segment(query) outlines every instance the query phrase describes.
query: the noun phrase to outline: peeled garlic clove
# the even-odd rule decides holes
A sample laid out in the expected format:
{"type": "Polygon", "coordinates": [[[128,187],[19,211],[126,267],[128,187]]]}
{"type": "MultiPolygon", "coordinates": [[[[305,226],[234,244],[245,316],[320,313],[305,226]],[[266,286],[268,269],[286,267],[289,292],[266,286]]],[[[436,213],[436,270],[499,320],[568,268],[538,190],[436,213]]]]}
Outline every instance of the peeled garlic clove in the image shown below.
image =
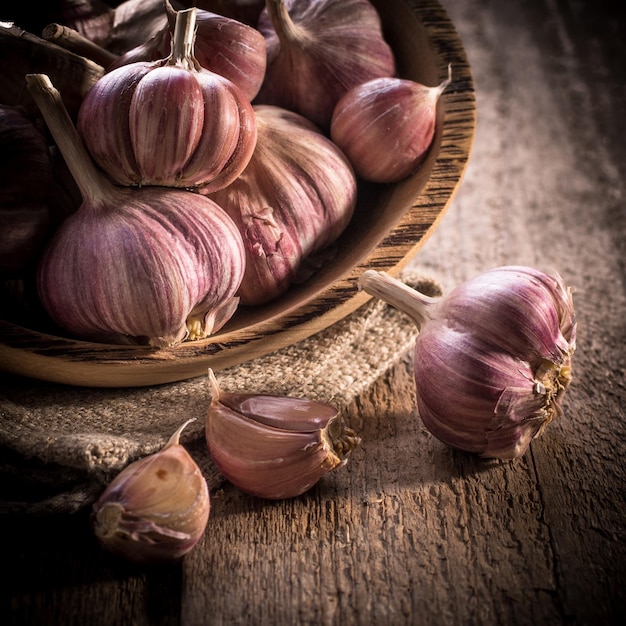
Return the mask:
{"type": "Polygon", "coordinates": [[[161,451],[131,463],[110,483],[93,507],[92,519],[95,535],[105,548],[132,561],[147,563],[174,560],[189,552],[198,542],[205,530],[210,512],[210,498],[206,481],[194,460],[179,442],[180,435],[191,419],[176,431],[161,451]]]}
{"type": "Polygon", "coordinates": [[[333,140],[346,154],[358,175],[365,180],[380,183],[391,183],[400,181],[415,172],[423,160],[434,138],[438,100],[452,79],[450,75],[436,87],[428,87],[411,80],[389,77],[384,77],[368,81],[351,89],[338,102],[333,112],[330,133],[333,140]]]}
{"type": "Polygon", "coordinates": [[[427,429],[436,437],[450,446],[492,458],[513,459],[524,454],[533,438],[539,435],[553,419],[561,414],[563,396],[571,381],[571,364],[576,338],[576,321],[570,289],[565,286],[559,275],[553,277],[534,269],[521,266],[505,266],[491,270],[461,285],[441,299],[428,298],[385,274],[368,270],[359,279],[360,286],[366,291],[408,314],[420,329],[414,347],[414,374],[419,415],[427,429]]]}
{"type": "Polygon", "coordinates": [[[83,196],[83,204],[60,225],[39,261],[37,283],[40,300],[48,313],[59,325],[83,339],[120,343],[137,342],[159,347],[175,345],[192,333],[195,339],[215,333],[234,311],[238,300],[235,295],[243,277],[245,258],[242,238],[235,224],[222,209],[206,197],[187,191],[155,187],[137,188],[114,186],[106,179],[89,158],[56,90],[44,75],[27,75],[28,87],[40,108],[83,196]]]}
{"type": "Polygon", "coordinates": [[[374,6],[366,0],[268,0],[265,9],[260,15],[258,27],[265,37],[268,57],[265,79],[254,103],[275,105],[297,112],[316,123],[323,131],[327,131],[335,105],[341,96],[354,86],[377,77],[396,75],[395,56],[383,36],[380,18],[374,6]]]}
{"type": "Polygon", "coordinates": [[[238,294],[243,304],[258,305],[274,299],[286,291],[292,284],[305,278],[307,265],[316,263],[317,258],[333,244],[349,223],[356,205],[356,176],[342,152],[308,120],[297,114],[278,107],[255,105],[258,134],[257,147],[246,169],[229,187],[209,195],[236,221],[243,238],[246,250],[246,270],[238,294]]]}
{"type": "Polygon", "coordinates": [[[209,380],[213,394],[206,421],[206,434],[207,446],[214,461],[227,480],[248,494],[267,499],[280,499],[298,496],[312,487],[328,472],[346,464],[351,451],[360,441],[352,429],[345,426],[337,409],[332,405],[300,398],[244,393],[227,393],[220,390],[214,374],[209,368],[209,380]]]}
{"type": "Polygon", "coordinates": [[[171,54],[167,59],[153,62],[137,62],[122,66],[105,74],[87,93],[78,113],[78,130],[94,161],[118,184],[146,186],[150,185],[191,188],[201,185],[210,189],[223,188],[235,179],[245,167],[251,157],[256,141],[255,117],[249,101],[231,81],[199,66],[193,54],[196,8],[178,12],[171,54]]]}
{"type": "MultiPolygon", "coordinates": [[[[257,94],[264,79],[266,67],[266,51],[265,38],[258,30],[237,20],[197,8],[196,16],[196,33],[194,56],[200,66],[229,80],[238,87],[248,100],[252,100],[257,94]]],[[[171,7],[171,3],[165,2],[170,23],[166,25],[149,41],[125,53],[106,69],[110,71],[120,66],[139,61],[157,61],[168,56],[171,49],[173,27],[176,13],[171,7]]]]}

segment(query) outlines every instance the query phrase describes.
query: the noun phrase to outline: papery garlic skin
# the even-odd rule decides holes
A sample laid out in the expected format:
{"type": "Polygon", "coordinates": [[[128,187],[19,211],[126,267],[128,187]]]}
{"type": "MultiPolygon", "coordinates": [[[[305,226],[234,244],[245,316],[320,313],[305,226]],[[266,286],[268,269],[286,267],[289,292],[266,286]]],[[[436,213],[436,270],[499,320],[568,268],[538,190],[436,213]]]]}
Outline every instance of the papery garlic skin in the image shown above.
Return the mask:
{"type": "Polygon", "coordinates": [[[561,414],[561,398],[571,379],[569,359],[557,365],[552,364],[543,370],[534,370],[527,361],[523,361],[507,352],[495,349],[487,340],[458,330],[442,321],[438,320],[425,326],[416,339],[414,355],[414,373],[419,414],[422,421],[431,434],[450,446],[492,458],[511,459],[521,456],[527,449],[532,439],[540,434],[555,417],[561,414]]]}
{"type": "Polygon", "coordinates": [[[209,194],[234,220],[242,234],[246,251],[246,270],[238,294],[243,304],[258,305],[271,301],[285,292],[291,285],[308,278],[309,266],[314,267],[348,225],[356,208],[357,186],[354,171],[341,151],[308,120],[297,114],[278,107],[256,105],[258,137],[256,150],[244,172],[228,188],[209,194]]]}
{"type": "Polygon", "coordinates": [[[392,77],[383,77],[365,82],[351,89],[339,100],[333,112],[330,129],[330,137],[346,154],[358,175],[365,180],[378,183],[392,183],[401,181],[414,173],[419,167],[433,142],[439,99],[451,80],[450,76],[435,87],[428,87],[414,81],[392,77]]]}
{"type": "MultiPolygon", "coordinates": [[[[196,14],[197,25],[194,55],[200,66],[231,81],[251,101],[257,94],[264,79],[267,60],[265,38],[257,29],[231,18],[198,8],[196,14]]],[[[157,61],[167,57],[171,50],[173,23],[165,25],[153,38],[120,56],[106,71],[111,71],[123,65],[141,61],[157,61]]],[[[175,19],[175,12],[168,9],[168,15],[172,23],[175,19]]]]}
{"type": "Polygon", "coordinates": [[[83,207],[65,221],[55,234],[40,260],[37,275],[37,287],[41,301],[49,315],[66,330],[84,339],[120,343],[145,343],[158,347],[173,346],[188,338],[203,338],[216,332],[233,314],[238,304],[236,292],[243,278],[245,259],[242,238],[235,224],[222,209],[209,199],[186,191],[151,188],[137,189],[116,189],[108,199],[110,203],[107,207],[83,207]]]}
{"type": "Polygon", "coordinates": [[[180,433],[189,422],[185,422],[174,434],[162,450],[132,463],[122,470],[108,486],[93,506],[92,521],[96,537],[106,549],[129,560],[141,563],[152,563],[169,561],[181,558],[195,546],[205,531],[210,512],[210,496],[206,481],[194,460],[179,442],[180,433]]]}
{"type": "Polygon", "coordinates": [[[193,55],[193,26],[195,22],[195,9],[179,12],[172,54],[166,59],[153,62],[137,62],[119,67],[104,75],[87,93],[78,113],[77,128],[94,161],[118,184],[144,186],[152,185],[185,188],[201,186],[212,190],[225,187],[237,177],[249,161],[256,143],[255,117],[250,102],[231,81],[199,66],[193,55]]]}
{"type": "Polygon", "coordinates": [[[366,0],[269,0],[259,18],[258,28],[265,37],[268,57],[265,79],[254,103],[279,106],[296,112],[311,120],[325,132],[328,130],[334,107],[341,96],[352,87],[374,78],[395,75],[396,67],[393,52],[383,37],[380,18],[374,6],[366,0]]]}
{"type": "Polygon", "coordinates": [[[309,490],[328,472],[346,464],[351,451],[360,441],[356,433],[345,425],[337,409],[333,405],[301,398],[245,393],[227,393],[220,390],[212,370],[209,370],[209,379],[213,392],[206,423],[206,442],[212,458],[227,480],[248,494],[265,499],[282,499],[295,497],[309,490]]]}
{"type": "Polygon", "coordinates": [[[61,224],[38,262],[37,287],[40,300],[49,315],[62,327],[83,339],[119,343],[140,343],[160,347],[173,346],[187,338],[202,338],[217,331],[233,314],[238,304],[236,293],[243,276],[245,260],[242,238],[235,224],[222,209],[209,199],[198,194],[176,189],[116,187],[92,163],[58,92],[45,75],[26,75],[26,82],[79,188],[83,201],[79,209],[61,224]]]}
{"type": "Polygon", "coordinates": [[[413,363],[418,413],[426,428],[441,441],[453,447],[487,457],[508,460],[520,457],[525,453],[532,439],[541,434],[554,418],[562,414],[563,396],[572,379],[572,356],[575,350],[577,325],[570,288],[566,287],[559,275],[551,276],[526,266],[502,266],[486,272],[459,286],[441,299],[427,298],[385,274],[368,270],[358,279],[361,287],[411,316],[420,330],[415,343],[413,363]]]}

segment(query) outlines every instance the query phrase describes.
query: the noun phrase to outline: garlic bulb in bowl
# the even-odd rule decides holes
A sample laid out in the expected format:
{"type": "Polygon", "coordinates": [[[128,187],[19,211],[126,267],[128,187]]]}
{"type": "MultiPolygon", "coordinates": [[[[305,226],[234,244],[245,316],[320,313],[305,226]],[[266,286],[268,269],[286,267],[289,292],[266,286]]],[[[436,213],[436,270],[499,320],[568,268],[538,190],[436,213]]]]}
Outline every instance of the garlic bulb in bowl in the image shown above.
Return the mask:
{"type": "Polygon", "coordinates": [[[422,162],[433,141],[438,103],[441,95],[451,82],[451,67],[448,67],[448,77],[435,87],[428,87],[412,80],[390,77],[384,77],[367,81],[349,90],[338,102],[334,109],[330,129],[331,138],[344,152],[360,177],[371,182],[390,183],[401,181],[416,171],[422,162]]]}
{"type": "Polygon", "coordinates": [[[277,298],[264,305],[239,307],[231,320],[217,332],[202,340],[183,343],[154,352],[135,345],[110,347],[78,341],[48,323],[46,318],[22,324],[0,320],[0,368],[36,378],[50,379],[71,384],[123,387],[167,382],[205,374],[208,366],[218,370],[292,344],[346,317],[367,301],[367,294],[356,290],[357,279],[365,269],[387,270],[401,266],[408,261],[437,226],[461,180],[471,150],[475,129],[475,100],[471,68],[456,29],[438,0],[427,0],[418,6],[405,0],[371,0],[371,4],[378,10],[384,33],[398,62],[398,75],[429,85],[436,84],[451,63],[454,73],[454,89],[447,89],[440,99],[433,143],[418,172],[400,183],[386,185],[359,183],[356,214],[333,248],[336,252],[306,280],[293,285],[277,298]],[[44,348],[60,342],[65,348],[51,351],[44,348]]]}
{"type": "Polygon", "coordinates": [[[139,61],[121,66],[105,74],[88,92],[79,109],[77,128],[92,158],[117,184],[144,186],[153,185],[186,188],[202,186],[208,190],[220,189],[233,181],[245,167],[254,149],[256,138],[255,118],[249,100],[231,81],[198,65],[193,53],[196,13],[196,8],[178,12],[171,54],[165,59],[153,62],[139,61]]]}
{"type": "Polygon", "coordinates": [[[83,205],[62,223],[39,260],[37,286],[42,304],[52,318],[63,328],[83,339],[121,343],[137,342],[159,347],[176,345],[188,337],[202,337],[213,333],[231,317],[238,305],[235,294],[243,276],[245,258],[242,239],[234,223],[218,205],[201,195],[177,189],[116,187],[98,170],[90,159],[63,105],[60,95],[45,75],[27,75],[28,87],[40,108],[83,196],[83,205]]]}
{"type": "Polygon", "coordinates": [[[327,131],[335,104],[348,89],[370,79],[382,76],[393,76],[396,71],[395,57],[391,48],[384,38],[379,14],[369,0],[269,0],[259,19],[258,28],[266,38],[268,60],[265,79],[254,103],[275,105],[297,112],[316,123],[323,131],[327,131]]]}
{"type": "Polygon", "coordinates": [[[258,134],[256,149],[246,169],[232,185],[209,196],[226,211],[239,227],[246,249],[246,269],[238,294],[243,304],[258,305],[274,299],[285,292],[291,285],[308,277],[308,272],[314,271],[318,259],[329,252],[332,245],[350,222],[356,205],[357,184],[353,169],[341,151],[307,119],[296,113],[270,105],[254,105],[258,134]]]}

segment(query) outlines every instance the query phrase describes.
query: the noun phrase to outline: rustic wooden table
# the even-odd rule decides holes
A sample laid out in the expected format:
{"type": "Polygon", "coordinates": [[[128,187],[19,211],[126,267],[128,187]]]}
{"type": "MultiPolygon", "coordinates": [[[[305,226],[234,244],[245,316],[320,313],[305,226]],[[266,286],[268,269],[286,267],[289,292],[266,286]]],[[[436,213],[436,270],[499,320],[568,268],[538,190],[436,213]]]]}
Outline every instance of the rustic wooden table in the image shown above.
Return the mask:
{"type": "Polygon", "coordinates": [[[328,476],[306,495],[290,501],[266,502],[252,499],[227,486],[213,493],[213,511],[206,533],[197,548],[176,565],[147,568],[131,567],[106,555],[96,544],[83,513],[69,517],[5,519],[2,523],[4,580],[0,601],[3,624],[265,624],[614,624],[626,615],[626,412],[625,357],[626,259],[626,22],[610,0],[497,0],[443,0],[470,56],[477,90],[478,122],[475,146],[463,184],[441,224],[413,262],[446,288],[496,265],[513,263],[558,270],[575,289],[579,328],[573,383],[565,399],[565,413],[515,463],[489,462],[449,449],[431,437],[416,418],[409,355],[354,404],[354,421],[364,440],[346,467],[328,476]]]}

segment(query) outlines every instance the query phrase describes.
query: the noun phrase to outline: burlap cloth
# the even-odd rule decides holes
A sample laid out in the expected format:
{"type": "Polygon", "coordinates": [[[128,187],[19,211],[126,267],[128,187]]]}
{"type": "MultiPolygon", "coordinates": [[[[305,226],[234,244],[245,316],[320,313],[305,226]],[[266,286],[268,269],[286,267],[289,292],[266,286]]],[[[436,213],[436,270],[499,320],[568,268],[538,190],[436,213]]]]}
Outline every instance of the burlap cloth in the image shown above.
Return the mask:
{"type": "MultiPolygon", "coordinates": [[[[0,391],[0,513],[54,514],[74,512],[92,503],[107,483],[129,463],[138,458],[159,450],[183,421],[196,418],[184,431],[181,440],[203,471],[211,489],[220,484],[221,477],[211,462],[204,440],[204,423],[211,396],[207,377],[203,376],[180,382],[150,387],[119,389],[75,387],[37,381],[2,373],[0,391]]],[[[344,413],[348,424],[355,425],[355,417],[347,414],[350,403],[411,350],[417,331],[408,317],[382,302],[373,299],[351,315],[312,337],[249,362],[216,372],[220,387],[227,391],[239,390],[305,397],[334,403],[344,413]]],[[[441,290],[435,281],[412,270],[401,274],[402,281],[429,295],[439,295],[441,290]]]]}

